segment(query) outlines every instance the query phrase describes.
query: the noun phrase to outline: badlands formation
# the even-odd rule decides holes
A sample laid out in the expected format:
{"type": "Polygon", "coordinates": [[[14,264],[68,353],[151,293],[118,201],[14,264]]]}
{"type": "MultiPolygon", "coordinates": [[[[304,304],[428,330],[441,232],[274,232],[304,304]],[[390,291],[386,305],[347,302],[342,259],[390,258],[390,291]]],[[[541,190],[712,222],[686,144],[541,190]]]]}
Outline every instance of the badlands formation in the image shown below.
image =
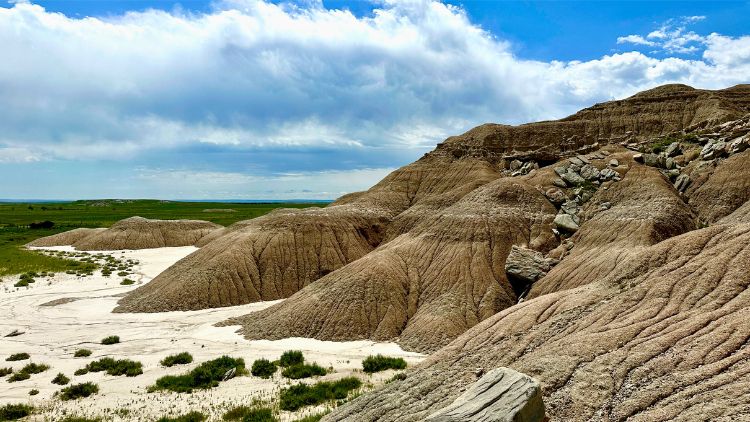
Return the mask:
{"type": "Polygon", "coordinates": [[[669,84],[624,99],[596,105],[561,120],[514,126],[487,124],[446,140],[419,160],[395,171],[367,191],[346,195],[325,208],[283,210],[206,233],[194,242],[199,249],[121,299],[115,312],[144,313],[197,310],[284,299],[273,306],[225,321],[225,325],[242,325],[241,333],[250,340],[302,337],[336,341],[353,340],[397,341],[404,349],[432,355],[402,378],[339,407],[323,420],[388,421],[451,420],[451,414],[469,415],[474,399],[504,379],[523,380],[529,400],[537,398],[533,383],[538,382],[547,417],[554,421],[750,420],[750,203],[750,84],[714,91],[669,84]]]}

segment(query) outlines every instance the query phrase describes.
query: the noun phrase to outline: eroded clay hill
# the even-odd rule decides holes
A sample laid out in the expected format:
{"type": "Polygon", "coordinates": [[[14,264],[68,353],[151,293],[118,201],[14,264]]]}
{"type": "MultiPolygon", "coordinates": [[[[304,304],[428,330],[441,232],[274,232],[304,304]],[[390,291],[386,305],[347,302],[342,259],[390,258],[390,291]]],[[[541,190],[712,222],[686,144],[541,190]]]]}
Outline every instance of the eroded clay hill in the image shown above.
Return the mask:
{"type": "MultiPolygon", "coordinates": [[[[719,91],[698,90],[682,85],[671,85],[645,92],[624,100],[600,104],[562,120],[518,126],[483,125],[460,136],[450,138],[419,160],[394,172],[368,191],[348,195],[326,208],[295,211],[279,211],[255,220],[239,223],[210,235],[198,243],[202,248],[122,300],[118,311],[147,312],[196,309],[283,298],[373,252],[381,256],[380,249],[406,233],[413,239],[420,239],[420,224],[429,222],[467,195],[498,178],[527,173],[553,163],[567,156],[596,151],[608,143],[629,144],[687,129],[708,127],[741,116],[749,110],[745,85],[719,91]]],[[[507,290],[508,286],[492,274],[502,272],[503,259],[495,259],[491,273],[467,272],[453,283],[473,285],[474,278],[499,280],[495,289],[507,290]]],[[[530,186],[545,193],[552,185],[552,176],[541,182],[528,181],[530,186]]],[[[413,256],[419,256],[430,247],[417,240],[410,242],[413,256]]],[[[480,302],[486,291],[478,288],[472,302],[480,302]]],[[[511,245],[493,245],[492,249],[507,251],[511,245]]],[[[476,318],[466,314],[466,325],[471,325],[476,318]]]]}
{"type": "Polygon", "coordinates": [[[52,246],[71,245],[77,249],[93,251],[102,250],[141,249],[195,245],[201,238],[222,227],[211,222],[194,220],[155,220],[138,217],[132,217],[120,221],[105,229],[78,229],[39,239],[29,244],[29,246],[52,246]]]}

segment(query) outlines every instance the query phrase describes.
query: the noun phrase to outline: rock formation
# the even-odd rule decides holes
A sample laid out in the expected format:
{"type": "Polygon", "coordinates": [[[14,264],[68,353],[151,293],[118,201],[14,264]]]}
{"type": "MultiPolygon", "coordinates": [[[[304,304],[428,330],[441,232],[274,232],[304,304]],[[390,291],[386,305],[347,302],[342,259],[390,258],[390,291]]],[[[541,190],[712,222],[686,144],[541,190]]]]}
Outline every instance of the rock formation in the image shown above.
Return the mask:
{"type": "Polygon", "coordinates": [[[120,221],[106,229],[78,229],[39,239],[29,244],[29,246],[52,246],[71,245],[79,250],[95,251],[100,250],[140,249],[165,247],[188,246],[195,245],[201,238],[223,226],[205,221],[189,220],[153,220],[140,217],[132,217],[120,221]]]}

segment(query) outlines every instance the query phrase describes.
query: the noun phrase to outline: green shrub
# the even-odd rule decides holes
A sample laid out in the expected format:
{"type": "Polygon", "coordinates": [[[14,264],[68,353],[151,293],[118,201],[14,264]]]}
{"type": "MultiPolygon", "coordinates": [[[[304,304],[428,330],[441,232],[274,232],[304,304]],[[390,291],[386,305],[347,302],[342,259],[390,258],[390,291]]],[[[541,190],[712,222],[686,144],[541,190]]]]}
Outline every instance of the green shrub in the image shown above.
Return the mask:
{"type": "Polygon", "coordinates": [[[307,378],[314,376],[321,376],[326,374],[326,369],[320,366],[315,363],[311,364],[299,364],[290,366],[286,368],[282,371],[282,376],[286,378],[294,379],[298,379],[307,378]]]}
{"type": "Polygon", "coordinates": [[[49,369],[50,367],[49,365],[43,364],[29,363],[20,370],[19,372],[30,374],[37,374],[45,371],[49,369]]]}
{"type": "Polygon", "coordinates": [[[272,362],[266,359],[257,359],[253,364],[251,370],[251,375],[267,379],[271,377],[276,371],[276,365],[272,362]]]}
{"type": "Polygon", "coordinates": [[[361,386],[361,381],[355,377],[347,377],[334,382],[320,382],[313,385],[299,384],[281,390],[279,406],[282,410],[295,411],[305,406],[316,405],[328,401],[345,399],[350,391],[357,389],[361,386]]]}
{"type": "Polygon", "coordinates": [[[99,389],[97,385],[90,382],[75,384],[68,387],[64,388],[57,393],[62,400],[71,400],[79,398],[83,398],[88,397],[94,394],[98,393],[99,389]]]}
{"type": "Polygon", "coordinates": [[[33,389],[29,391],[29,395],[32,396],[39,394],[39,390],[37,389],[33,389]]]}
{"type": "Polygon", "coordinates": [[[246,372],[244,360],[240,358],[233,358],[226,356],[209,361],[203,363],[186,374],[175,376],[165,376],[158,379],[154,385],[148,388],[149,392],[164,390],[179,392],[192,392],[193,389],[206,389],[214,387],[223,379],[225,374],[232,369],[236,369],[236,375],[240,375],[246,372]]]}
{"type": "Polygon", "coordinates": [[[123,285],[131,285],[135,283],[135,281],[130,279],[123,279],[120,284],[123,285]]]}
{"type": "Polygon", "coordinates": [[[92,351],[88,349],[79,349],[74,353],[74,357],[78,358],[79,357],[87,357],[91,355],[92,353],[92,351]]]}
{"type": "Polygon", "coordinates": [[[0,377],[3,377],[13,373],[13,369],[10,367],[6,367],[8,368],[0,368],[0,377]]]}
{"type": "Polygon", "coordinates": [[[87,374],[89,372],[88,369],[84,368],[77,369],[74,373],[75,376],[79,376],[87,374]]]}
{"type": "Polygon", "coordinates": [[[258,407],[238,406],[226,412],[222,417],[224,421],[236,421],[240,420],[244,422],[274,422],[278,421],[272,409],[264,407],[258,407]]]}
{"type": "Polygon", "coordinates": [[[0,421],[8,421],[20,419],[30,415],[33,411],[33,407],[25,404],[17,403],[19,404],[7,404],[1,407],[0,408],[0,421]]]}
{"type": "Polygon", "coordinates": [[[129,273],[125,271],[121,271],[117,273],[118,276],[123,277],[129,275],[129,273]]]}
{"type": "Polygon", "coordinates": [[[20,280],[14,284],[14,287],[27,287],[29,284],[30,283],[26,280],[20,280]]]}
{"type": "Polygon", "coordinates": [[[206,420],[209,418],[204,414],[200,412],[194,411],[189,413],[175,417],[163,417],[157,420],[157,422],[201,422],[206,420]]]}
{"type": "Polygon", "coordinates": [[[325,411],[325,412],[313,415],[310,415],[297,420],[294,422],[316,422],[320,421],[323,417],[329,413],[329,411],[325,411]]]}
{"type": "Polygon", "coordinates": [[[29,379],[31,375],[27,373],[23,372],[18,372],[13,374],[8,378],[8,382],[16,382],[25,380],[29,379]]]}
{"type": "Polygon", "coordinates": [[[166,357],[160,362],[162,366],[169,367],[179,364],[188,364],[192,362],[193,358],[191,354],[187,352],[183,352],[178,354],[172,355],[166,357]]]}
{"type": "Polygon", "coordinates": [[[27,353],[15,353],[6,358],[6,361],[16,361],[25,360],[30,358],[30,355],[27,353]]]}
{"type": "Polygon", "coordinates": [[[51,382],[54,384],[60,385],[64,385],[69,383],[70,379],[62,373],[58,373],[53,379],[51,382]]]}
{"type": "Polygon", "coordinates": [[[298,351],[290,350],[292,351],[287,351],[283,353],[279,361],[279,365],[282,367],[288,367],[293,365],[304,364],[304,357],[302,351],[298,351]]]}
{"type": "Polygon", "coordinates": [[[104,345],[109,345],[116,344],[120,342],[120,340],[119,336],[109,336],[101,340],[101,344],[104,345]]]}
{"type": "Polygon", "coordinates": [[[143,373],[141,362],[134,361],[126,359],[121,360],[117,360],[107,357],[89,363],[85,368],[89,372],[97,372],[106,371],[107,374],[115,376],[125,375],[129,377],[133,377],[143,373]]]}
{"type": "Polygon", "coordinates": [[[404,369],[408,366],[404,359],[388,357],[379,354],[374,356],[368,356],[362,363],[364,372],[369,373],[374,373],[389,369],[404,369]]]}
{"type": "Polygon", "coordinates": [[[61,420],[58,421],[61,422],[100,422],[103,420],[100,418],[93,418],[95,419],[90,418],[75,416],[69,416],[61,420]]]}

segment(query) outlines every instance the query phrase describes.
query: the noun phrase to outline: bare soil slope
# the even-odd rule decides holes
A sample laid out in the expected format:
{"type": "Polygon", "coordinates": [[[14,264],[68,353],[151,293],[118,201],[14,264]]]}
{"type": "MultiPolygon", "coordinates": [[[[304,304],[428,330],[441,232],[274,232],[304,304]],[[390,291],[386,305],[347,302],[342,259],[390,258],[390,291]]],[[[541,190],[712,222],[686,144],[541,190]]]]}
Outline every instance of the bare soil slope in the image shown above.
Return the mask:
{"type": "Polygon", "coordinates": [[[58,234],[37,239],[27,244],[26,246],[35,247],[65,246],[74,244],[86,238],[102,232],[106,230],[105,228],[79,228],[63,232],[58,234]]]}
{"type": "Polygon", "coordinates": [[[72,246],[79,250],[100,250],[143,249],[166,247],[189,246],[195,245],[200,239],[213,231],[221,228],[222,226],[206,221],[190,220],[155,220],[138,217],[131,217],[118,222],[107,229],[98,231],[73,242],[72,246]]]}

